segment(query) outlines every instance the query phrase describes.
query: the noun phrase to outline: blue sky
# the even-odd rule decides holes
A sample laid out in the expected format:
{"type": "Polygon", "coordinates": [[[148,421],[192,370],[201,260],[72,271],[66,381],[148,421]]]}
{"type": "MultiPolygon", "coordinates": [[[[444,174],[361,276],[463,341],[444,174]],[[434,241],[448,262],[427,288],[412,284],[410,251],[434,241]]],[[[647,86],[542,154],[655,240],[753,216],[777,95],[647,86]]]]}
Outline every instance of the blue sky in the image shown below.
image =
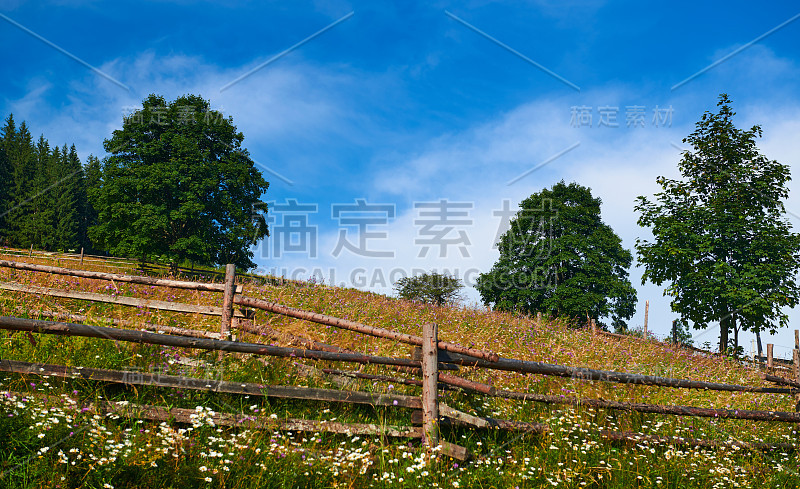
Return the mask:
{"type": "MultiPolygon", "coordinates": [[[[245,145],[272,185],[263,199],[274,203],[273,237],[255,250],[261,270],[391,293],[391,280],[418,270],[451,271],[470,283],[497,260],[494,238],[502,228],[504,200],[512,211],[523,198],[563,179],[590,187],[603,201],[603,218],[622,238],[627,249],[650,234],[636,225],[634,197],[655,193],[657,175],[676,177],[682,142],[705,110],[714,110],[719,93],[731,95],[739,128],[761,123],[765,135],[758,145],[765,155],[799,170],[800,94],[800,7],[790,2],[556,2],[240,2],[32,2],[0,0],[0,42],[3,46],[2,113],[27,121],[36,137],[42,132],[52,144],[75,143],[81,156],[103,155],[102,142],[150,92],[172,99],[187,93],[200,94],[235,122],[245,136],[245,145]],[[450,218],[431,218],[434,203],[451,210],[450,218]]],[[[674,317],[658,286],[640,284],[642,269],[633,267],[630,276],[640,295],[632,326],[643,324],[644,300],[650,300],[649,328],[665,336],[674,317]]],[[[800,188],[792,181],[787,216],[796,229],[800,223],[800,188]]],[[[794,340],[788,330],[774,339],[777,354],[786,355],[794,340]]],[[[697,334],[698,342],[716,342],[716,330],[697,334]]],[[[800,327],[800,314],[791,311],[792,327],[800,327]]],[[[742,344],[749,349],[751,336],[744,334],[742,344]]]]}

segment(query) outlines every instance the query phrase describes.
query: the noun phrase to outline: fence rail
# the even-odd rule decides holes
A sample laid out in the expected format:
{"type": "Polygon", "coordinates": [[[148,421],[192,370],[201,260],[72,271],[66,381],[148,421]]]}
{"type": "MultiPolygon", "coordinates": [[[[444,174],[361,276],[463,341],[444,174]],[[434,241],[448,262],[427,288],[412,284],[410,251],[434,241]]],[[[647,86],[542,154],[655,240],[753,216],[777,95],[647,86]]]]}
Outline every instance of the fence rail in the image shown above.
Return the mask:
{"type": "MultiPolygon", "coordinates": [[[[225,284],[175,280],[123,274],[70,269],[66,268],[12,261],[0,260],[0,267],[62,275],[129,283],[203,291],[225,292],[225,284]]],[[[236,293],[242,293],[242,285],[236,285],[236,293]]]]}
{"type": "MultiPolygon", "coordinates": [[[[764,387],[757,387],[654,376],[559,365],[530,361],[502,358],[496,362],[492,362],[439,351],[439,362],[516,372],[537,374],[585,380],[665,387],[710,390],[732,392],[744,392],[782,394],[798,394],[799,390],[764,387]]],[[[415,349],[412,358],[419,359],[419,350],[415,349]]]]}
{"type": "MultiPolygon", "coordinates": [[[[390,330],[366,325],[352,321],[312,312],[302,310],[267,301],[242,296],[234,298],[234,304],[255,308],[274,313],[349,330],[364,334],[397,341],[418,346],[423,344],[423,337],[397,332],[390,330]]],[[[475,358],[491,361],[496,361],[500,358],[496,353],[464,347],[447,342],[440,341],[437,345],[439,349],[475,358]]]]}
{"type": "Polygon", "coordinates": [[[222,316],[223,308],[215,306],[198,305],[148,299],[143,299],[132,297],[109,295],[98,293],[69,290],[11,283],[0,283],[0,290],[5,290],[47,296],[116,304],[120,305],[184,313],[218,316],[222,316]]]}

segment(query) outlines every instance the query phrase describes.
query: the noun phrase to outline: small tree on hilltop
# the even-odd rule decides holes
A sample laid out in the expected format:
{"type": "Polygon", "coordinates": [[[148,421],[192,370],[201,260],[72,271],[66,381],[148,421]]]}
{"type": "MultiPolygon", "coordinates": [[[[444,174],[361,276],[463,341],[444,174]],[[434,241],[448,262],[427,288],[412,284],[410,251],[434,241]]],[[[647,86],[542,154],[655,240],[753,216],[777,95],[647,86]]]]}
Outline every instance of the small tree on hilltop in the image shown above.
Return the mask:
{"type": "Polygon", "coordinates": [[[461,290],[463,286],[459,279],[448,275],[431,272],[416,276],[400,278],[395,284],[394,287],[400,297],[407,300],[417,301],[441,306],[454,304],[462,300],[461,290]]]}

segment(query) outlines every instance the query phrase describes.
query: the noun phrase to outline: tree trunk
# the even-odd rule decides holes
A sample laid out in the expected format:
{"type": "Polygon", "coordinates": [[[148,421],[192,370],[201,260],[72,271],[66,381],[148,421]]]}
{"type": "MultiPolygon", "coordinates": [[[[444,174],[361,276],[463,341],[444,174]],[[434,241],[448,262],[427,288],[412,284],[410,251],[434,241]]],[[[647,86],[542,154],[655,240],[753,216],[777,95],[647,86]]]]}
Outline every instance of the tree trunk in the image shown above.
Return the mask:
{"type": "Polygon", "coordinates": [[[732,327],[734,334],[734,353],[738,352],[739,344],[739,339],[738,341],[739,333],[739,326],[736,321],[736,317],[732,315],[731,319],[732,321],[732,327]]]}
{"type": "Polygon", "coordinates": [[[756,330],[756,336],[757,344],[758,356],[763,357],[762,343],[760,334],[760,330],[756,330]]]}
{"type": "Polygon", "coordinates": [[[727,353],[728,336],[731,319],[730,315],[726,313],[722,320],[720,322],[720,335],[719,352],[723,354],[727,353]]]}

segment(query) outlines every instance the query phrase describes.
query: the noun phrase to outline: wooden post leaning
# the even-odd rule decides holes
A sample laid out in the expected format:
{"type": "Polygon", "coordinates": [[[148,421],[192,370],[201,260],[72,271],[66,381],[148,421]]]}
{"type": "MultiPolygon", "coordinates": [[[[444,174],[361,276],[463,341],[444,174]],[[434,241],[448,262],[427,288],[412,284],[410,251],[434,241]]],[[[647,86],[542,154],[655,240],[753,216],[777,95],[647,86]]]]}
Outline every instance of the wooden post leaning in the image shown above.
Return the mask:
{"type": "Polygon", "coordinates": [[[423,378],[422,382],[423,428],[425,439],[430,450],[439,445],[438,414],[437,386],[438,380],[438,328],[436,324],[427,323],[423,325],[422,360],[422,368],[423,378]]]}
{"type": "MultiPolygon", "coordinates": [[[[227,264],[225,273],[223,303],[221,321],[221,339],[225,341],[230,341],[231,333],[231,322],[233,314],[233,303],[235,288],[234,289],[235,275],[235,264],[227,264]]],[[[223,354],[222,350],[217,354],[221,361],[223,354]]]]}
{"type": "MultiPolygon", "coordinates": [[[[800,349],[796,348],[793,351],[793,364],[795,379],[800,384],[800,349]]],[[[796,394],[795,399],[797,402],[795,408],[796,412],[800,412],[800,394],[796,394]]]]}
{"type": "Polygon", "coordinates": [[[767,344],[767,368],[769,373],[773,372],[774,365],[773,356],[773,344],[767,344]]]}

